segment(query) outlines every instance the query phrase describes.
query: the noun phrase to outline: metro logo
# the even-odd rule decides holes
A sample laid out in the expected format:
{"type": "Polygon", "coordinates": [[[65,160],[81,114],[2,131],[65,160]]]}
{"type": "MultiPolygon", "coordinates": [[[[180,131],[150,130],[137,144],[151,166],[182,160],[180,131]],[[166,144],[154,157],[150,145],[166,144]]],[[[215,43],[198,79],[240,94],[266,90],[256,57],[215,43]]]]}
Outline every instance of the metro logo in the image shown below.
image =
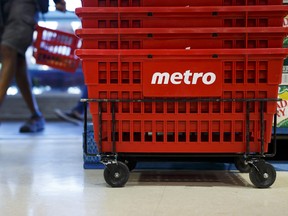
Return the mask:
{"type": "Polygon", "coordinates": [[[204,60],[200,59],[191,59],[187,57],[189,59],[183,59],[171,60],[170,57],[164,61],[153,59],[143,63],[142,84],[143,82],[142,88],[144,97],[215,97],[220,97],[223,92],[223,63],[218,59],[209,59],[204,60]]]}
{"type": "Polygon", "coordinates": [[[169,84],[169,80],[171,82],[170,83],[175,85],[179,85],[183,83],[189,85],[195,85],[200,82],[206,85],[210,85],[214,83],[216,80],[216,74],[212,72],[205,72],[207,73],[200,72],[196,72],[192,73],[190,70],[186,70],[183,74],[179,72],[175,72],[170,75],[168,72],[156,72],[152,75],[151,84],[159,84],[157,85],[165,84],[169,84]]]}

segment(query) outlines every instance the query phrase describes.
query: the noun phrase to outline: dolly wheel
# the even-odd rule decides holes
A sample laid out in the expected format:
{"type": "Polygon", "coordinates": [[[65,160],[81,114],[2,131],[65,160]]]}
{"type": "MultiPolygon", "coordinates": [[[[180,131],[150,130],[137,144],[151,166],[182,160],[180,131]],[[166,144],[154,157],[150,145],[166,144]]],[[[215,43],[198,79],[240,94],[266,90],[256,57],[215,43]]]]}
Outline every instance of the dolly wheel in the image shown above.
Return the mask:
{"type": "Polygon", "coordinates": [[[250,163],[249,165],[244,158],[245,157],[238,157],[236,158],[235,159],[235,167],[242,173],[249,173],[251,169],[250,163]]]}
{"type": "Polygon", "coordinates": [[[274,167],[270,164],[262,160],[259,161],[252,164],[250,174],[249,172],[249,177],[252,183],[258,188],[267,188],[269,187],[275,182],[276,178],[276,172],[274,167]]]}
{"type": "Polygon", "coordinates": [[[111,186],[112,187],[123,187],[127,182],[129,178],[129,170],[127,166],[122,162],[119,161],[115,164],[108,164],[104,170],[104,178],[107,184],[111,186]]]}

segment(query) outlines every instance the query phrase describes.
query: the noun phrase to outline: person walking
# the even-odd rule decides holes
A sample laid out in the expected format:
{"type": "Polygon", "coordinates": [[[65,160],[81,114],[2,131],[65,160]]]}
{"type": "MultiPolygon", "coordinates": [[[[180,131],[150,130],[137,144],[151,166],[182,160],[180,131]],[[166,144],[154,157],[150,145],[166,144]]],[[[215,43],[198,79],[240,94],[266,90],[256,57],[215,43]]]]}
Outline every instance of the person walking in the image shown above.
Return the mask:
{"type": "MultiPolygon", "coordinates": [[[[31,113],[31,117],[21,126],[19,131],[22,133],[42,131],[45,127],[45,119],[40,111],[34,95],[33,95],[31,87],[31,82],[29,74],[27,71],[27,67],[25,55],[27,48],[32,44],[33,34],[37,20],[40,4],[38,4],[37,0],[0,0],[0,53],[2,66],[0,73],[0,109],[5,97],[7,91],[14,77],[23,98],[31,113]]],[[[64,12],[66,11],[66,4],[65,0],[54,0],[55,4],[57,10],[64,12]]],[[[45,0],[47,4],[48,6],[48,0],[45,0]]]]}

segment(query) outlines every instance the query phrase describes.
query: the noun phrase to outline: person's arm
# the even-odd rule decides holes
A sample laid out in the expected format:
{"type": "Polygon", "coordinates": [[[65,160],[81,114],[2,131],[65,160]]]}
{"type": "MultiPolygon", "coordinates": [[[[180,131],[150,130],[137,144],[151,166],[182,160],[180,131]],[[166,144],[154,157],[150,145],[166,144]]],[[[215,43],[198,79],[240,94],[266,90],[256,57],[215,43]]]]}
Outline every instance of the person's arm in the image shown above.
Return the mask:
{"type": "Polygon", "coordinates": [[[54,0],[55,5],[56,9],[56,10],[64,12],[66,11],[66,4],[65,0],[54,0]]]}

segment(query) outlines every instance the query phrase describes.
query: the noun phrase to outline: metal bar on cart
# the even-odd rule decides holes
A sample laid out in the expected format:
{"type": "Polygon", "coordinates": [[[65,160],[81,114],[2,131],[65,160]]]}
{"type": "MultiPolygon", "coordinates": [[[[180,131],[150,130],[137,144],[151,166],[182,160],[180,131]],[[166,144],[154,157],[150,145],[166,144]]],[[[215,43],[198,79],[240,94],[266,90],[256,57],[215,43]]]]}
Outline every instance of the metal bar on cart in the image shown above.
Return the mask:
{"type": "Polygon", "coordinates": [[[248,100],[246,103],[246,155],[249,155],[250,153],[250,103],[248,100]]]}
{"type": "Polygon", "coordinates": [[[262,101],[260,101],[260,122],[261,122],[260,126],[260,130],[261,144],[261,155],[264,156],[264,126],[265,128],[264,121],[264,102],[262,101]]]}
{"type": "Polygon", "coordinates": [[[274,118],[273,133],[273,148],[274,146],[273,152],[272,152],[270,157],[274,157],[276,155],[277,149],[276,141],[277,139],[277,135],[276,131],[277,127],[277,114],[274,114],[274,118]]]}
{"type": "Polygon", "coordinates": [[[84,132],[83,134],[84,138],[83,136],[84,141],[83,139],[84,144],[83,149],[84,147],[84,153],[86,154],[88,153],[88,149],[87,145],[88,147],[87,143],[88,145],[87,140],[87,101],[85,101],[83,102],[84,114],[84,132]]]}
{"type": "Polygon", "coordinates": [[[99,135],[99,139],[98,143],[99,149],[98,148],[99,153],[102,152],[102,103],[100,100],[98,103],[98,116],[99,132],[98,130],[99,135]]]}
{"type": "Polygon", "coordinates": [[[89,153],[88,150],[88,141],[87,137],[88,133],[87,128],[88,121],[87,120],[87,114],[88,116],[87,108],[88,100],[86,99],[82,99],[79,101],[83,102],[84,114],[84,123],[83,128],[84,126],[83,139],[83,146],[84,154],[88,156],[98,156],[98,154],[89,153]]]}
{"type": "Polygon", "coordinates": [[[277,114],[274,114],[273,130],[273,138],[272,142],[273,146],[272,144],[273,149],[272,153],[266,154],[265,153],[265,157],[274,157],[276,155],[277,149],[276,141],[277,139],[277,135],[276,131],[277,127],[277,114]]]}
{"type": "Polygon", "coordinates": [[[112,110],[112,153],[115,154],[116,152],[116,125],[115,110],[115,102],[113,102],[111,103],[112,107],[111,106],[112,110]]]}

